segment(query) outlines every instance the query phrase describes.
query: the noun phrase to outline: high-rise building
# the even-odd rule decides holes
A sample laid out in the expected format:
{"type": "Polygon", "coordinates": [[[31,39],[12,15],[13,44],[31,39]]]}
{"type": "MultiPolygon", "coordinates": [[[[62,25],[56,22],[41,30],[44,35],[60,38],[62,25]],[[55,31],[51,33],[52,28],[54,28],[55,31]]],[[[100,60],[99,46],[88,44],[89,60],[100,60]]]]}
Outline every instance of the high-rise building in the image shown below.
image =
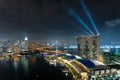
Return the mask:
{"type": "Polygon", "coordinates": [[[21,42],[21,51],[28,51],[28,37],[26,37],[25,36],[24,41],[21,42]]]}
{"type": "Polygon", "coordinates": [[[19,46],[17,45],[15,45],[13,49],[13,52],[16,53],[20,53],[21,51],[19,46]]]}
{"type": "Polygon", "coordinates": [[[37,44],[34,42],[29,42],[28,45],[28,51],[30,51],[35,52],[33,51],[37,50],[37,44]]]}
{"type": "Polygon", "coordinates": [[[28,37],[25,37],[24,42],[25,40],[25,51],[28,51],[28,37]]]}
{"type": "Polygon", "coordinates": [[[93,59],[97,59],[97,55],[98,55],[100,49],[98,48],[100,48],[99,43],[99,35],[91,35],[87,36],[83,36],[77,37],[78,50],[80,54],[81,57],[86,58],[93,59]]]}

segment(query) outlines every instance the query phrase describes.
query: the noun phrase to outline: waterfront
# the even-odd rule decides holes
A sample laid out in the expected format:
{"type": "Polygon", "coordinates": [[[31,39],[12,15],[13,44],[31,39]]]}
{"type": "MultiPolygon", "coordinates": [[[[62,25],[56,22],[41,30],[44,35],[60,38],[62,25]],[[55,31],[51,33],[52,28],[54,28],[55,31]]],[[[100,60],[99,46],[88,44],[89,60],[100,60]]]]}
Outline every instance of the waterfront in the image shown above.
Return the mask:
{"type": "Polygon", "coordinates": [[[6,58],[0,61],[0,80],[72,80],[72,78],[70,77],[66,77],[64,73],[62,73],[62,70],[58,67],[54,67],[56,66],[51,65],[47,62],[45,61],[43,57],[40,56],[42,55],[28,55],[30,56],[26,55],[27,56],[23,55],[20,57],[14,57],[14,59],[8,59],[6,58]]]}

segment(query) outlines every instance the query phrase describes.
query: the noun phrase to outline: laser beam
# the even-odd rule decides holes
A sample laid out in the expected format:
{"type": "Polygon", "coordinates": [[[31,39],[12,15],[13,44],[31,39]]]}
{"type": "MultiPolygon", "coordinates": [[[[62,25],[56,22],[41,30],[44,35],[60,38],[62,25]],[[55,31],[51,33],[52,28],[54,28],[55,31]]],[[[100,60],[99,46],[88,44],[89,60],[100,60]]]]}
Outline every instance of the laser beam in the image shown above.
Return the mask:
{"type": "Polygon", "coordinates": [[[81,17],[77,15],[79,14],[75,13],[75,11],[73,9],[69,8],[68,9],[69,13],[70,11],[71,16],[72,16],[81,24],[92,34],[93,34],[93,33],[87,25],[88,24],[84,24],[86,23],[80,18],[81,17]]]}
{"type": "Polygon", "coordinates": [[[73,25],[80,30],[88,35],[91,35],[89,33],[80,28],[77,24],[73,23],[71,24],[73,25]]]}
{"type": "Polygon", "coordinates": [[[87,34],[87,35],[91,35],[89,33],[79,27],[80,26],[70,20],[69,19],[65,19],[74,26],[79,30],[87,34]]]}
{"type": "Polygon", "coordinates": [[[88,17],[92,25],[97,33],[98,34],[100,34],[92,18],[85,4],[83,0],[81,0],[81,4],[83,8],[83,9],[88,17]]]}

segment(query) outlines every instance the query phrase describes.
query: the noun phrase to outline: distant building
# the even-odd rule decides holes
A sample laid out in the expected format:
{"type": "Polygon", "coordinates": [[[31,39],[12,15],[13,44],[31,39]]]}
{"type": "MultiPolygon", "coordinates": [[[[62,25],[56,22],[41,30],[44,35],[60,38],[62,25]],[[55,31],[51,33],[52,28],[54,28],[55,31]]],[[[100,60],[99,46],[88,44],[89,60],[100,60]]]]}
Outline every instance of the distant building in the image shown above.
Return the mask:
{"type": "Polygon", "coordinates": [[[28,37],[26,37],[25,36],[24,41],[21,42],[21,51],[28,51],[28,37]]]}
{"type": "Polygon", "coordinates": [[[20,53],[21,51],[19,46],[14,46],[13,52],[16,53],[20,53]]]}
{"type": "Polygon", "coordinates": [[[88,36],[83,36],[77,37],[77,41],[78,49],[79,52],[81,57],[86,58],[93,59],[97,59],[98,53],[100,52],[100,48],[99,41],[100,43],[99,39],[99,35],[90,35],[88,36]]]}
{"type": "Polygon", "coordinates": [[[2,53],[3,52],[3,48],[1,46],[0,48],[0,53],[2,53]]]}
{"type": "Polygon", "coordinates": [[[33,51],[37,50],[37,44],[34,42],[29,42],[28,45],[28,51],[30,51],[35,52],[33,51]]]}

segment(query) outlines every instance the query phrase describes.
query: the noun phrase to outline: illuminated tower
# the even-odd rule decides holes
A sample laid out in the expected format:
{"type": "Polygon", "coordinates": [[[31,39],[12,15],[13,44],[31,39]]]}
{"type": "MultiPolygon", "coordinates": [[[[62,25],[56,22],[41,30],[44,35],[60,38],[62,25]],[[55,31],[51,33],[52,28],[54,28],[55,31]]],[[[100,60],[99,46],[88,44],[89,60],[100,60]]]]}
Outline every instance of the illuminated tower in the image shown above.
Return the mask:
{"type": "Polygon", "coordinates": [[[91,49],[90,37],[88,36],[81,36],[77,38],[78,50],[80,54],[81,57],[85,58],[89,58],[89,56],[91,51],[90,47],[91,49]]]}
{"type": "Polygon", "coordinates": [[[89,59],[97,59],[97,56],[99,52],[99,47],[100,49],[99,44],[99,35],[91,35],[87,36],[83,36],[77,37],[78,50],[80,54],[81,57],[89,59]]]}
{"type": "Polygon", "coordinates": [[[24,41],[21,42],[21,51],[28,51],[28,37],[26,37],[25,36],[24,41]]]}
{"type": "Polygon", "coordinates": [[[93,36],[92,37],[93,49],[93,58],[96,59],[98,58],[98,53],[100,53],[100,48],[99,41],[100,43],[99,36],[100,35],[95,35],[93,36]]]}
{"type": "Polygon", "coordinates": [[[58,41],[56,41],[55,45],[56,53],[56,57],[58,53],[58,41]]]}
{"type": "Polygon", "coordinates": [[[25,37],[24,40],[24,44],[25,42],[24,47],[25,49],[23,50],[28,51],[28,37],[25,37]]]}

